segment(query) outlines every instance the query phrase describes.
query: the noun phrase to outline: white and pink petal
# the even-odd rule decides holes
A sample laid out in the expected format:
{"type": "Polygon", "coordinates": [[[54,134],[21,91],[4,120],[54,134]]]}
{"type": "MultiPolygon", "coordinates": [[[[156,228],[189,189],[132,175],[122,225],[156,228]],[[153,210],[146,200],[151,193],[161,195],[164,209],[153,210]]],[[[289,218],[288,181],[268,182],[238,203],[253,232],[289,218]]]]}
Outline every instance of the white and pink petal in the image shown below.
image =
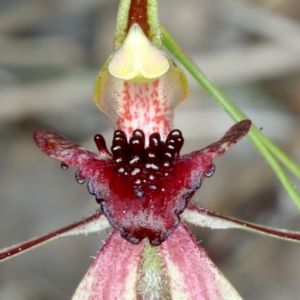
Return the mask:
{"type": "Polygon", "coordinates": [[[106,218],[102,213],[98,212],[90,217],[78,222],[63,228],[40,237],[35,238],[7,248],[0,250],[0,261],[3,261],[28,251],[44,245],[49,243],[61,237],[74,236],[82,234],[86,235],[92,233],[98,233],[110,226],[106,218]]]}
{"type": "Polygon", "coordinates": [[[119,231],[114,231],[103,247],[81,282],[71,300],[137,300],[137,294],[138,270],[143,251],[145,241],[144,241],[137,245],[133,245],[121,237],[119,231]]]}
{"type": "Polygon", "coordinates": [[[243,300],[220,271],[209,258],[206,253],[198,244],[185,225],[181,224],[167,240],[159,246],[159,251],[167,274],[169,279],[169,287],[172,300],[243,300]]]}
{"type": "Polygon", "coordinates": [[[225,216],[210,212],[206,209],[197,207],[190,204],[186,209],[181,215],[181,219],[191,224],[202,227],[207,227],[213,229],[239,229],[262,235],[279,239],[284,240],[296,242],[300,242],[300,232],[286,230],[268,227],[248,222],[225,216]]]}

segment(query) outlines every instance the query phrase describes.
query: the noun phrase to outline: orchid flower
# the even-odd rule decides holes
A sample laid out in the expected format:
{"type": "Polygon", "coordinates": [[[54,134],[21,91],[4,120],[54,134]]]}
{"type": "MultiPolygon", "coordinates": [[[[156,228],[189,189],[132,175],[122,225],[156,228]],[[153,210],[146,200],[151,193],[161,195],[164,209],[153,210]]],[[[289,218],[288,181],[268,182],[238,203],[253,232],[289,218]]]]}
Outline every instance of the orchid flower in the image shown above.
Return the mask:
{"type": "Polygon", "coordinates": [[[188,229],[187,224],[216,229],[241,229],[285,240],[300,241],[300,233],[270,228],[219,215],[193,205],[191,201],[193,195],[200,187],[204,179],[212,176],[215,170],[213,159],[221,155],[247,134],[251,126],[251,121],[245,119],[231,127],[220,140],[203,149],[184,155],[179,154],[184,141],[182,134],[172,125],[175,106],[188,97],[188,85],[184,74],[162,50],[162,41],[159,22],[157,16],[158,0],[121,0],[114,42],[114,51],[97,77],[95,88],[95,104],[110,117],[115,131],[110,152],[106,147],[104,138],[98,133],[94,139],[98,149],[97,154],[79,145],[73,143],[57,133],[49,130],[39,130],[34,133],[34,139],[38,147],[47,155],[60,160],[63,168],[77,167],[76,178],[80,185],[87,181],[89,192],[94,195],[101,209],[90,217],[44,236],[4,249],[0,251],[0,260],[5,260],[62,237],[82,234],[97,233],[112,226],[113,230],[73,295],[74,300],[154,299],[221,300],[236,300],[242,298],[212,262],[188,229]]]}

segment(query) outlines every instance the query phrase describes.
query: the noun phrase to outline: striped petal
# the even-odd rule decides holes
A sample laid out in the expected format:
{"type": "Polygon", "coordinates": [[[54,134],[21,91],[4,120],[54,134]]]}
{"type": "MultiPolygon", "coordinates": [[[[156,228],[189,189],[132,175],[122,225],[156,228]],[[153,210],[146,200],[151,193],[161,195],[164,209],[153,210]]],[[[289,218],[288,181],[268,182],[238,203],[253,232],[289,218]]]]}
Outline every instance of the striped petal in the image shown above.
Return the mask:
{"type": "Polygon", "coordinates": [[[109,116],[115,130],[123,130],[127,136],[132,136],[133,131],[139,128],[145,133],[146,139],[154,132],[158,132],[164,140],[173,127],[174,111],[177,105],[186,99],[189,93],[188,86],[185,76],[181,70],[172,62],[170,62],[170,67],[167,72],[153,80],[153,78],[147,82],[136,82],[128,81],[115,77],[108,71],[109,60],[99,74],[96,80],[94,94],[94,100],[99,109],[109,116]]]}
{"type": "Polygon", "coordinates": [[[159,246],[160,255],[165,266],[165,270],[169,279],[170,291],[172,300],[240,300],[242,299],[236,291],[209,258],[203,249],[198,244],[185,225],[181,224],[167,240],[159,246]]]}
{"type": "Polygon", "coordinates": [[[72,299],[73,300],[137,300],[137,292],[138,270],[144,246],[144,242],[142,242],[138,245],[134,245],[123,239],[118,231],[114,231],[102,249],[78,287],[72,299]]]}

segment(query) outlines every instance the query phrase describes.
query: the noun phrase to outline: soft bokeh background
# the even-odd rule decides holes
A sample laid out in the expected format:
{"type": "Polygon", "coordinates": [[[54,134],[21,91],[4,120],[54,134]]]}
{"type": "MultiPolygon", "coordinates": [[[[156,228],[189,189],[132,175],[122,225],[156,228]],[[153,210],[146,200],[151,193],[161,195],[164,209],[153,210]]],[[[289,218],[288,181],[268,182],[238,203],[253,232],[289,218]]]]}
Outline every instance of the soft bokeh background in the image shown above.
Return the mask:
{"type": "MultiPolygon", "coordinates": [[[[75,170],[61,171],[58,162],[43,155],[35,146],[32,139],[33,130],[43,128],[57,130],[72,140],[95,149],[93,138],[94,133],[103,133],[110,141],[112,134],[109,121],[93,104],[93,85],[95,76],[111,52],[118,0],[0,0],[0,248],[43,234],[69,224],[93,213],[98,207],[93,197],[88,194],[85,186],[78,185],[74,179],[75,170]]],[[[296,161],[300,163],[300,128],[299,124],[300,102],[300,1],[294,0],[161,0],[160,14],[162,23],[212,80],[273,140],[296,161]]],[[[214,261],[246,300],[267,300],[300,299],[300,245],[274,240],[236,231],[216,231],[192,228],[198,239],[214,261]]],[[[205,182],[194,200],[210,210],[271,226],[300,230],[299,212],[264,161],[257,153],[249,141],[245,139],[223,157],[216,160],[217,170],[214,176],[205,182]]],[[[105,233],[100,236],[78,237],[64,239],[6,262],[0,265],[0,300],[68,300],[105,239],[105,233]]],[[[199,149],[216,140],[232,125],[232,121],[213,100],[193,79],[189,78],[191,89],[191,98],[177,109],[175,126],[183,131],[186,141],[184,152],[199,149]]],[[[300,182],[291,176],[298,187],[300,182]]]]}

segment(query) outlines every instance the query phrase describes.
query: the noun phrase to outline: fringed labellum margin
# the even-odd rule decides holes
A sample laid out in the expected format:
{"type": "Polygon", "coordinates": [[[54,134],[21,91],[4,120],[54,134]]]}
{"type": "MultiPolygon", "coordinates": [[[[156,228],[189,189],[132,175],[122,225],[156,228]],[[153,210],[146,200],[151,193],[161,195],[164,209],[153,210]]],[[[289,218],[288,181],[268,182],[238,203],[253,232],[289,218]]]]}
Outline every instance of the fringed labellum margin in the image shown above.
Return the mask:
{"type": "Polygon", "coordinates": [[[223,154],[226,150],[240,140],[248,131],[251,125],[250,121],[245,120],[233,126],[224,136],[221,140],[201,150],[180,157],[179,152],[184,141],[179,130],[171,131],[164,143],[157,132],[149,137],[149,147],[145,147],[145,138],[142,130],[136,130],[128,143],[125,133],[121,131],[116,131],[112,145],[112,156],[106,149],[103,138],[97,135],[96,142],[100,151],[100,155],[74,144],[58,134],[47,130],[37,131],[34,137],[37,145],[43,152],[51,157],[60,159],[65,166],[74,166],[79,168],[76,174],[77,182],[82,183],[88,178],[88,188],[91,194],[95,195],[97,200],[101,204],[101,209],[112,226],[119,231],[127,241],[137,244],[146,237],[153,246],[157,246],[167,239],[168,237],[180,223],[179,215],[183,212],[195,191],[200,188],[202,182],[206,176],[210,176],[214,167],[212,159],[223,154]]]}

